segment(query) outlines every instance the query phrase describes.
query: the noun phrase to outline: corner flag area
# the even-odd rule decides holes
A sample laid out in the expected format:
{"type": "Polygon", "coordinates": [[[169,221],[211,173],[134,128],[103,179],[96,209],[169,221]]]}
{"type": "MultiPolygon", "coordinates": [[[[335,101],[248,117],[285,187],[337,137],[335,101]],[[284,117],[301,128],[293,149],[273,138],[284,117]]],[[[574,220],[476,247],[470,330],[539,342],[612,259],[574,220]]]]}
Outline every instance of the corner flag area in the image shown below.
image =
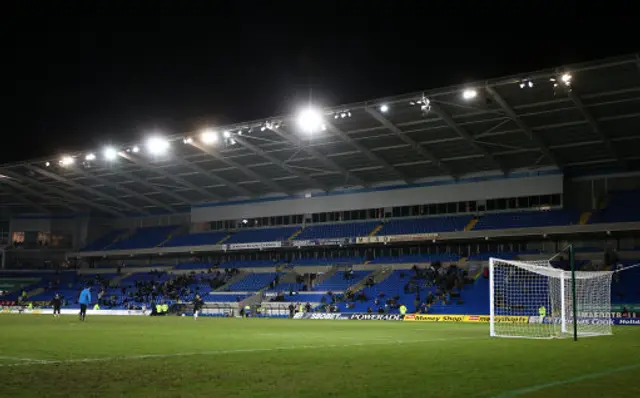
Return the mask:
{"type": "Polygon", "coordinates": [[[364,321],[202,318],[196,321],[188,317],[126,317],[94,316],[82,323],[73,315],[56,319],[46,316],[2,315],[0,319],[0,368],[3,396],[42,396],[227,397],[382,397],[395,396],[418,397],[608,397],[613,390],[616,397],[640,397],[640,328],[615,327],[615,336],[582,339],[577,342],[566,339],[549,340],[497,339],[488,337],[489,325],[377,321],[364,321]]]}

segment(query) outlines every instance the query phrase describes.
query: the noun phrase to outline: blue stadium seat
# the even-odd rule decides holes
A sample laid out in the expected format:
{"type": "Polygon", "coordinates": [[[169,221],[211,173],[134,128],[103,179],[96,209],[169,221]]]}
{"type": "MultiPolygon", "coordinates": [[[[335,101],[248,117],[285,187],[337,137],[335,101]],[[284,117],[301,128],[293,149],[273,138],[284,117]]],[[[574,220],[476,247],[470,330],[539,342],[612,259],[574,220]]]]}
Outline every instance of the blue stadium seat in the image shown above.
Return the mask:
{"type": "Polygon", "coordinates": [[[116,229],[110,231],[96,240],[91,243],[82,249],[80,251],[99,251],[104,249],[108,246],[114,242],[117,237],[123,234],[128,230],[124,229],[116,229]]]}
{"type": "Polygon", "coordinates": [[[236,232],[224,243],[227,244],[250,243],[259,242],[286,241],[301,227],[295,226],[290,227],[263,228],[249,229],[244,229],[236,232]]]}
{"type": "Polygon", "coordinates": [[[380,222],[376,221],[371,222],[363,222],[343,223],[314,225],[308,225],[294,240],[328,239],[355,237],[361,237],[368,236],[380,222]]]}
{"type": "Polygon", "coordinates": [[[190,246],[211,245],[215,245],[223,239],[229,234],[223,231],[217,231],[215,232],[210,232],[181,235],[173,237],[162,246],[167,247],[190,246]]]}
{"type": "Polygon", "coordinates": [[[427,233],[450,232],[463,231],[466,226],[471,220],[473,216],[467,215],[462,216],[429,217],[425,218],[396,219],[386,222],[384,226],[377,235],[393,235],[414,234],[427,233]]]}
{"type": "Polygon", "coordinates": [[[227,288],[228,291],[257,291],[263,288],[271,283],[275,279],[276,273],[253,273],[255,274],[250,274],[241,280],[234,283],[227,288]]]}
{"type": "Polygon", "coordinates": [[[132,235],[109,246],[108,250],[120,250],[144,248],[148,248],[155,247],[164,242],[168,238],[170,234],[178,228],[177,226],[163,226],[161,227],[152,227],[138,228],[132,235]]]}
{"type": "Polygon", "coordinates": [[[580,216],[578,212],[566,210],[552,210],[548,211],[530,211],[499,213],[492,213],[482,216],[474,228],[474,230],[503,229],[516,228],[539,227],[551,226],[570,225],[577,224],[580,216]]]}

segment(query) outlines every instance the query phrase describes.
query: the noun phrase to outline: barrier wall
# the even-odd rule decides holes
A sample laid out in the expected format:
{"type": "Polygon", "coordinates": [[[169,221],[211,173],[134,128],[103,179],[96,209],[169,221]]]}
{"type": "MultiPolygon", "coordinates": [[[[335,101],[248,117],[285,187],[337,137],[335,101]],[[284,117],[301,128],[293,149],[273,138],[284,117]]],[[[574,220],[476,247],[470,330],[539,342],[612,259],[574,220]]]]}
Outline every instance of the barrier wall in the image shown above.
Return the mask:
{"type": "MultiPolygon", "coordinates": [[[[87,310],[87,315],[118,315],[122,316],[126,315],[137,316],[145,316],[150,314],[150,311],[134,310],[87,310]]],[[[13,314],[36,315],[53,315],[53,309],[38,309],[30,310],[14,307],[12,308],[4,308],[0,310],[0,314],[13,314]]],[[[61,315],[79,315],[79,310],[77,309],[61,309],[61,315]]]]}

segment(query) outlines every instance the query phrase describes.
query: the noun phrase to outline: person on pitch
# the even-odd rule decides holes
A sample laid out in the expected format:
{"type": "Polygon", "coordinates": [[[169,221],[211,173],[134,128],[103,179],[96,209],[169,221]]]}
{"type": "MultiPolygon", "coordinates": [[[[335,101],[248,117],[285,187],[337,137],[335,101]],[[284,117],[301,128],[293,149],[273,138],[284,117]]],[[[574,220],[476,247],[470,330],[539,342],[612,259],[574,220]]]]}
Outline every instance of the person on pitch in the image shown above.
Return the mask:
{"type": "Polygon", "coordinates": [[[90,287],[85,287],[81,292],[78,301],[80,305],[80,320],[83,321],[86,319],[86,313],[87,309],[90,304],[92,299],[91,294],[90,287]]]}
{"type": "Polygon", "coordinates": [[[198,316],[204,305],[204,303],[200,296],[201,295],[196,295],[193,301],[193,306],[194,312],[193,317],[194,315],[194,320],[197,320],[198,316]]]}
{"type": "Polygon", "coordinates": [[[57,293],[51,301],[50,304],[53,308],[53,314],[54,318],[59,318],[61,310],[62,301],[59,295],[57,293]]]}

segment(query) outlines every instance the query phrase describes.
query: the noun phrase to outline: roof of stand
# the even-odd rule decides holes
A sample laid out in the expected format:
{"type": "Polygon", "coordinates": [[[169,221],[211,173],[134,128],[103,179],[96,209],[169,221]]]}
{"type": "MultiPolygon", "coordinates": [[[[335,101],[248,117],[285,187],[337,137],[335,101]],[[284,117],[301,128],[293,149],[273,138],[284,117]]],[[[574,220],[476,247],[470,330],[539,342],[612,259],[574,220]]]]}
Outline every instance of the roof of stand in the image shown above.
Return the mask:
{"type": "Polygon", "coordinates": [[[640,169],[640,58],[635,55],[557,68],[486,81],[324,109],[323,130],[310,134],[302,133],[291,115],[215,128],[220,137],[215,145],[203,144],[196,133],[165,136],[171,142],[167,155],[148,156],[144,143],[131,143],[116,148],[119,154],[113,162],[104,160],[98,151],[96,160],[84,161],[89,152],[70,154],[64,166],[58,157],[0,165],[0,206],[14,213],[63,213],[92,211],[118,217],[183,211],[193,204],[313,190],[330,190],[342,187],[379,185],[388,182],[408,184],[438,177],[458,178],[472,173],[557,167],[566,173],[579,174],[601,171],[627,171],[640,169]]]}

